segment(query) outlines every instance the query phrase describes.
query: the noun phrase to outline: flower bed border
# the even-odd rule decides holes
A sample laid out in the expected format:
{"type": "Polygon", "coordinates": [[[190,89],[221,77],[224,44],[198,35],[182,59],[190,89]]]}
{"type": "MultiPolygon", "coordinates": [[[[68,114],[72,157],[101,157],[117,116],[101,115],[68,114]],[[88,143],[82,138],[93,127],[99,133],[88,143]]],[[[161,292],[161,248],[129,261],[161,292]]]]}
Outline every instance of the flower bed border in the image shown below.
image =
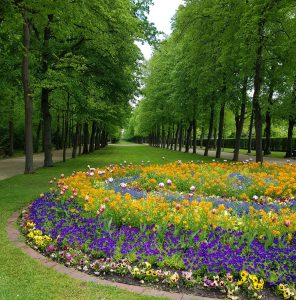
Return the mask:
{"type": "Polygon", "coordinates": [[[54,269],[58,272],[65,274],[73,278],[88,282],[94,282],[98,284],[120,288],[138,294],[153,296],[158,297],[164,297],[177,300],[220,300],[216,298],[211,298],[177,293],[169,292],[158,290],[146,287],[137,286],[121,283],[114,282],[109,280],[100,279],[90,275],[84,273],[74,269],[74,268],[64,266],[44,256],[30,247],[23,241],[20,239],[21,235],[19,231],[15,225],[19,216],[22,211],[15,211],[9,218],[7,222],[6,231],[10,242],[24,253],[29,256],[35,260],[39,261],[45,267],[54,269]]]}

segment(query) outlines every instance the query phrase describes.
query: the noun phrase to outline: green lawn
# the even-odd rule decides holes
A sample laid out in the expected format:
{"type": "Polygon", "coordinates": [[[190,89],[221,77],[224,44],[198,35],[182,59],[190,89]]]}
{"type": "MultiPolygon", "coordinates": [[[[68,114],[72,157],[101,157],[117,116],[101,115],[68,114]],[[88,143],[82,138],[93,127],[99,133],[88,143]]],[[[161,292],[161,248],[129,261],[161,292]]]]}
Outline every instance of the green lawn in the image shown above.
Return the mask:
{"type": "Polygon", "coordinates": [[[7,300],[26,299],[84,299],[121,299],[156,299],[152,297],[137,295],[115,288],[101,286],[94,283],[86,283],[76,280],[45,267],[24,254],[9,242],[6,232],[6,225],[8,217],[15,211],[21,209],[41,193],[47,191],[49,187],[48,181],[53,177],[57,177],[62,173],[69,175],[74,170],[85,169],[87,165],[95,166],[103,166],[112,163],[119,163],[124,161],[136,163],[149,160],[153,163],[163,163],[178,160],[187,161],[199,159],[205,161],[210,161],[213,159],[200,156],[144,146],[114,146],[112,145],[91,155],[81,156],[75,159],[68,160],[66,163],[58,163],[52,168],[42,168],[32,175],[20,175],[1,181],[0,182],[0,269],[0,299],[7,300]]]}
{"type": "MultiPolygon", "coordinates": [[[[272,151],[270,155],[266,155],[266,157],[285,158],[284,157],[286,153],[284,152],[282,152],[272,151]]],[[[222,151],[225,152],[231,153],[235,150],[231,148],[223,148],[222,151]]],[[[240,154],[248,154],[246,149],[240,149],[240,154]]],[[[256,155],[256,151],[254,150],[252,150],[250,154],[255,156],[256,155]]]]}

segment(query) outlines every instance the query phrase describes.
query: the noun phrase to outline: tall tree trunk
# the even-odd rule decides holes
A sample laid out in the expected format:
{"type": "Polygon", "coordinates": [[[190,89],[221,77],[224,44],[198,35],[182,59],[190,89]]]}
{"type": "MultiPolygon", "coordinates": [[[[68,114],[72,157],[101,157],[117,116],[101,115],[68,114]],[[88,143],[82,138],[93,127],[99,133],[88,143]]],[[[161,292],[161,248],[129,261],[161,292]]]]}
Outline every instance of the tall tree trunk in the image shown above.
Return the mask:
{"type": "Polygon", "coordinates": [[[32,115],[33,107],[31,94],[30,87],[29,62],[30,40],[30,28],[31,24],[25,13],[23,15],[23,46],[22,69],[22,80],[24,96],[25,110],[25,169],[24,173],[28,174],[33,172],[33,134],[32,115]]]}
{"type": "Polygon", "coordinates": [[[58,111],[57,116],[57,118],[56,123],[57,121],[57,126],[55,134],[55,144],[56,150],[60,149],[61,148],[60,133],[60,115],[58,111]]]}
{"type": "Polygon", "coordinates": [[[171,136],[171,125],[169,124],[167,135],[166,142],[166,148],[169,149],[171,136]]]}
{"type": "Polygon", "coordinates": [[[89,153],[89,133],[88,124],[86,121],[84,124],[83,136],[84,134],[83,149],[83,154],[85,154],[89,153]]]}
{"type": "Polygon", "coordinates": [[[98,126],[97,125],[96,133],[95,142],[95,150],[101,149],[100,148],[101,132],[100,128],[98,126]]]}
{"type": "Polygon", "coordinates": [[[42,122],[42,120],[40,120],[38,124],[38,126],[36,134],[36,138],[35,149],[35,153],[38,153],[39,151],[40,136],[42,125],[43,127],[42,122]]]}
{"type": "Polygon", "coordinates": [[[79,123],[79,127],[78,142],[78,147],[79,145],[78,150],[78,155],[80,156],[82,153],[82,125],[83,124],[79,123]]]}
{"type": "Polygon", "coordinates": [[[165,128],[162,120],[161,131],[161,148],[165,148],[165,128]]]}
{"type": "Polygon", "coordinates": [[[177,127],[175,135],[174,151],[176,151],[177,150],[178,140],[180,128],[180,124],[178,124],[177,127]]]}
{"type": "Polygon", "coordinates": [[[172,131],[170,141],[170,150],[173,150],[174,142],[175,128],[174,122],[172,126],[172,131]]]}
{"type": "Polygon", "coordinates": [[[204,152],[204,156],[208,156],[208,153],[210,146],[212,135],[214,119],[214,105],[211,105],[210,117],[209,124],[208,138],[206,143],[206,147],[204,152]]]}
{"type": "Polygon", "coordinates": [[[220,158],[221,157],[221,153],[223,138],[224,123],[225,113],[225,103],[224,100],[221,104],[220,110],[219,123],[219,128],[217,144],[216,154],[216,158],[220,158]]]}
{"type": "Polygon", "coordinates": [[[264,155],[268,155],[271,154],[271,108],[273,104],[274,84],[273,74],[275,70],[275,66],[273,65],[272,64],[271,71],[271,79],[269,88],[268,99],[268,105],[265,118],[265,140],[264,155]]]}
{"type": "Polygon", "coordinates": [[[193,138],[193,154],[195,154],[198,152],[196,151],[197,145],[197,134],[196,121],[195,116],[192,121],[193,138]]]}
{"type": "Polygon", "coordinates": [[[215,125],[214,129],[213,140],[213,149],[216,149],[217,147],[217,128],[215,125]]]}
{"type": "Polygon", "coordinates": [[[192,122],[190,122],[190,124],[187,130],[186,139],[185,149],[185,153],[188,153],[189,152],[190,144],[192,129],[192,122]]]}
{"type": "Polygon", "coordinates": [[[289,118],[288,129],[287,144],[286,153],[285,157],[288,158],[292,157],[292,150],[293,152],[292,145],[293,131],[296,121],[296,112],[295,114],[296,108],[296,75],[295,77],[293,87],[291,102],[291,106],[289,118]]]}
{"type": "Polygon", "coordinates": [[[264,16],[260,16],[258,24],[258,45],[256,51],[255,73],[254,78],[254,82],[253,105],[254,110],[255,128],[255,132],[256,140],[255,138],[256,158],[256,162],[263,162],[262,147],[262,117],[260,101],[260,96],[262,81],[262,71],[263,57],[262,57],[264,42],[264,32],[265,24],[266,20],[264,16]]]}
{"type": "Polygon", "coordinates": [[[14,103],[12,100],[10,103],[10,112],[8,124],[8,154],[10,157],[13,156],[14,152],[14,117],[13,119],[14,113],[14,103]]]}
{"type": "Polygon", "coordinates": [[[200,148],[204,147],[203,146],[204,137],[205,131],[203,126],[201,130],[200,141],[200,148]]]}
{"type": "Polygon", "coordinates": [[[251,153],[252,147],[252,134],[253,130],[254,116],[254,110],[252,107],[252,111],[250,121],[249,127],[248,138],[248,153],[251,153]]]}
{"type": "Polygon", "coordinates": [[[76,158],[77,153],[77,149],[79,140],[79,129],[80,125],[78,121],[76,124],[76,129],[75,133],[73,137],[73,145],[72,154],[72,158],[76,158]]]}
{"type": "MultiPolygon", "coordinates": [[[[51,118],[49,101],[49,97],[50,89],[42,87],[41,96],[41,106],[43,117],[43,133],[44,155],[44,167],[49,167],[53,166],[52,155],[52,145],[51,122],[51,118]]],[[[44,30],[44,40],[43,44],[42,63],[42,72],[44,75],[47,73],[48,67],[49,53],[48,51],[49,41],[51,37],[50,23],[53,19],[53,15],[48,15],[48,22],[44,30]]]]}
{"type": "Polygon", "coordinates": [[[235,143],[233,160],[238,162],[240,146],[240,141],[244,123],[246,107],[247,93],[247,88],[248,78],[245,78],[243,84],[241,98],[242,99],[241,104],[240,114],[236,119],[236,128],[235,143]]]}
{"type": "Polygon", "coordinates": [[[64,136],[63,151],[63,162],[67,161],[66,160],[66,156],[67,142],[69,130],[69,111],[70,99],[70,95],[68,92],[66,112],[65,119],[65,132],[64,136]]]}
{"type": "Polygon", "coordinates": [[[94,120],[92,123],[92,128],[90,142],[89,151],[90,153],[94,152],[95,146],[95,139],[96,127],[96,123],[94,120]]]}
{"type": "Polygon", "coordinates": [[[181,121],[180,125],[179,136],[179,147],[178,151],[180,152],[182,151],[183,141],[183,125],[181,121]]]}

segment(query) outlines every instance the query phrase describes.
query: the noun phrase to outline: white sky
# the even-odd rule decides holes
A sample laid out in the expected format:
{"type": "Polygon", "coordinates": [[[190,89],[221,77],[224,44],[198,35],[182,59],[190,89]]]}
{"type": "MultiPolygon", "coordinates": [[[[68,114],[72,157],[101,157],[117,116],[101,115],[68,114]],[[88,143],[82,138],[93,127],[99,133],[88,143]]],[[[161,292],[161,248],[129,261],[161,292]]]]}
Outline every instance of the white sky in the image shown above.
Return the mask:
{"type": "MultiPolygon", "coordinates": [[[[171,19],[174,15],[180,4],[182,4],[183,0],[154,0],[154,5],[150,7],[149,21],[154,23],[159,31],[161,31],[168,35],[171,33],[171,25],[170,23],[171,19]]],[[[152,50],[148,44],[143,44],[145,45],[138,45],[142,51],[146,59],[150,58],[152,54],[152,50]]]]}

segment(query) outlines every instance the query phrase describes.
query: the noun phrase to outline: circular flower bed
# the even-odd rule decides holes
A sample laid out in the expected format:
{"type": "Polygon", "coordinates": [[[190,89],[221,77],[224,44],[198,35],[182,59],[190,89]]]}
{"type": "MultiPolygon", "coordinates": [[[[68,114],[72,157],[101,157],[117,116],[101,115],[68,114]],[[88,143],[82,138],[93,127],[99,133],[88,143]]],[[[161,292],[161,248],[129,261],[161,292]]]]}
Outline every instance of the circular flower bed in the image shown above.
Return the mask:
{"type": "Polygon", "coordinates": [[[296,191],[296,167],[290,165],[280,166],[268,164],[261,165],[254,163],[183,163],[179,161],[173,164],[161,165],[152,165],[143,162],[139,165],[122,164],[99,169],[88,167],[86,171],[75,172],[66,179],[62,173],[60,180],[55,178],[50,181],[51,187],[49,192],[41,195],[22,213],[21,226],[29,244],[44,254],[67,265],[95,275],[116,277],[120,281],[155,284],[167,289],[189,290],[193,293],[214,292],[216,296],[225,294],[229,299],[258,299],[263,298],[270,299],[282,296],[286,299],[296,299],[295,289],[296,273],[296,202],[294,198],[296,191]],[[268,294],[272,289],[277,296],[268,294]]]}

